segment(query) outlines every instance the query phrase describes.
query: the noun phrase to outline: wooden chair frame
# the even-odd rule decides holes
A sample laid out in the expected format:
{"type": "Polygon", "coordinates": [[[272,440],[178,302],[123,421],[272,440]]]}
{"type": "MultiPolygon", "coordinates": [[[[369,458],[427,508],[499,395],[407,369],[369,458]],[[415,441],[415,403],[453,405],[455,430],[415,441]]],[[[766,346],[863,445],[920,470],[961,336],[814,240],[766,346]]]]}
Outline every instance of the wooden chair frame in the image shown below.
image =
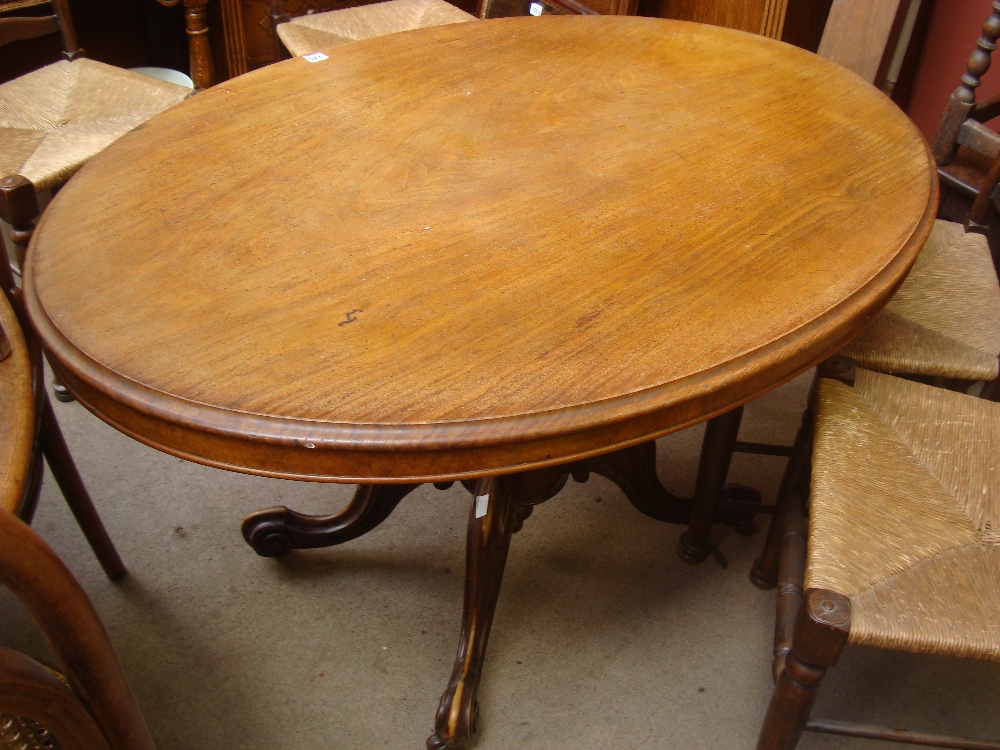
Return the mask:
{"type": "Polygon", "coordinates": [[[9,588],[23,603],[56,653],[65,681],[36,661],[16,651],[0,648],[0,713],[36,721],[54,735],[65,750],[155,750],[154,744],[104,628],[92,604],[71,573],[53,551],[21,520],[0,509],[0,583],[9,588]]]}
{"type": "MultiPolygon", "coordinates": [[[[35,441],[32,466],[18,516],[30,522],[36,508],[41,485],[42,457],[46,460],[70,508],[106,574],[112,580],[120,580],[127,571],[97,512],[79,473],[58,424],[44,385],[44,372],[41,346],[26,319],[21,291],[15,281],[6,249],[0,239],[0,284],[20,320],[32,361],[35,408],[35,441]]],[[[32,228],[32,220],[39,213],[35,189],[28,180],[20,176],[11,176],[0,180],[0,218],[12,225],[12,238],[19,253],[19,263],[23,258],[24,246],[32,228]]]]}
{"type": "Polygon", "coordinates": [[[855,374],[853,361],[836,355],[821,366],[810,396],[810,402],[779,492],[774,516],[761,557],[754,564],[754,575],[768,581],[777,578],[778,591],[773,653],[772,675],[776,685],[758,739],[757,750],[789,750],[795,747],[803,731],[969,750],[1000,750],[1000,741],[945,735],[844,721],[809,718],[820,684],[828,669],[836,664],[848,640],[851,626],[851,602],[839,593],[818,589],[804,589],[808,528],[806,513],[810,482],[815,392],[820,378],[831,378],[853,386],[855,374]]]}

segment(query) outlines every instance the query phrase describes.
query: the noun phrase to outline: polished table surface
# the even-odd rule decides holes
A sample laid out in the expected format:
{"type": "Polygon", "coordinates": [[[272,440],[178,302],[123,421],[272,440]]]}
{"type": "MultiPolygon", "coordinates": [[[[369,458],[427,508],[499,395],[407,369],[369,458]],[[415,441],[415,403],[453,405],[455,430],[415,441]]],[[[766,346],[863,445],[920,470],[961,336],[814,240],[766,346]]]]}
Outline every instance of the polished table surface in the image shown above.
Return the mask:
{"type": "MultiPolygon", "coordinates": [[[[513,522],[516,490],[500,476],[541,470],[635,445],[726,411],[791,378],[837,349],[879,310],[905,276],[932,225],[937,197],[933,164],[917,131],[885,97],[853,74],[801,50],[741,32],[657,19],[543,16],[431,28],[343,46],[321,62],[293,59],[226,82],[155,118],[92,161],[56,196],[36,231],[25,272],[28,309],[62,379],[83,404],[126,433],[167,452],[216,466],[274,476],[367,483],[400,483],[481,478],[476,493],[499,499],[471,515],[466,627],[458,660],[474,661],[477,602],[488,627],[513,522]]],[[[467,665],[446,694],[431,747],[460,744],[474,731],[474,693],[480,667],[467,665]]]]}
{"type": "Polygon", "coordinates": [[[294,59],[219,85],[138,129],[88,165],[49,207],[37,231],[28,271],[30,312],[68,385],[107,420],[159,448],[207,463],[273,475],[355,481],[423,479],[496,473],[554,462],[655,437],[742,402],[800,372],[847,340],[894,291],[930,229],[935,181],[924,145],[908,121],[882,95],[839,67],[791,47],[728,30],[648,19],[545,17],[441,27],[354,44],[318,64],[294,59]]]}

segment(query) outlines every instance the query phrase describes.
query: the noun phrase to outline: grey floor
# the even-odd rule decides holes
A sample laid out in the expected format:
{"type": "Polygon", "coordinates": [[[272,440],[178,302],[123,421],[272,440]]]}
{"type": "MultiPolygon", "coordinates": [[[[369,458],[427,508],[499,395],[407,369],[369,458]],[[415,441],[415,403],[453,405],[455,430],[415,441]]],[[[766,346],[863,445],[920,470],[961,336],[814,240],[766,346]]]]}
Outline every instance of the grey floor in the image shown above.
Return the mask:
{"type": "MultiPolygon", "coordinates": [[[[422,749],[454,658],[462,599],[465,527],[470,499],[463,490],[423,488],[405,500],[390,520],[369,535],[339,548],[293,553],[281,562],[259,558],[242,542],[238,523],[248,511],[280,503],[307,512],[330,512],[349,498],[351,488],[242,476],[192,464],[158,453],[115,432],[75,404],[57,404],[57,413],[86,482],[131,572],[125,583],[112,584],[104,578],[52,482],[47,480],[34,527],[68,561],[101,613],[160,750],[361,748],[422,749]]],[[[582,486],[571,482],[560,496],[539,507],[512,544],[481,690],[480,750],[532,749],[751,748],[770,692],[769,657],[774,594],[752,588],[746,574],[763,539],[716,530],[726,569],[713,559],[699,566],[684,565],[675,554],[680,529],[637,514],[612,484],[596,477],[582,486]]],[[[990,665],[855,649],[829,675],[816,712],[826,716],[1000,737],[997,707],[1000,667],[990,665]]],[[[744,436],[790,441],[804,401],[805,382],[800,379],[748,406],[744,436]]],[[[689,493],[702,430],[695,429],[659,440],[659,474],[674,491],[689,493]]],[[[44,657],[47,651],[10,592],[1,591],[0,607],[4,644],[44,657]]],[[[730,477],[773,494],[783,465],[779,458],[739,457],[730,477]]],[[[800,748],[895,748],[901,745],[807,735],[800,748]]]]}

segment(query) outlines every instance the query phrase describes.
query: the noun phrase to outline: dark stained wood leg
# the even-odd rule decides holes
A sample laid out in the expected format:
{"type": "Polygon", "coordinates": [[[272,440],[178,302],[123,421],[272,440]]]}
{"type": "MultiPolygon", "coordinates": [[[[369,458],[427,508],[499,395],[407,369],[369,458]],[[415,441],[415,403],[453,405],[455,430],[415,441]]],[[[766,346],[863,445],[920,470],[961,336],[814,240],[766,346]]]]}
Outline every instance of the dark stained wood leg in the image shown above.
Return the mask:
{"type": "Polygon", "coordinates": [[[760,556],[755,561],[751,569],[750,578],[754,586],[766,590],[775,588],[777,584],[780,553],[787,518],[793,504],[802,504],[808,492],[813,436],[813,410],[811,404],[804,413],[802,422],[793,445],[792,452],[778,491],[774,511],[760,556]]]}
{"type": "Polygon", "coordinates": [[[840,355],[834,355],[819,365],[811,387],[807,407],[793,446],[791,455],[780,485],[773,515],[761,554],[752,567],[750,574],[751,583],[760,589],[772,589],[777,585],[781,547],[786,525],[793,512],[793,503],[798,504],[796,509],[805,507],[808,498],[813,437],[814,433],[815,397],[820,378],[834,379],[853,387],[855,376],[855,366],[852,360],[840,355]]]}
{"type": "Polygon", "coordinates": [[[691,501],[671,494],[661,483],[656,471],[655,441],[649,441],[638,445],[575,463],[571,466],[572,476],[579,482],[586,481],[591,472],[601,475],[615,483],[624,493],[634,507],[646,515],[661,521],[673,523],[687,523],[690,517],[691,501]]]}
{"type": "Polygon", "coordinates": [[[458,652],[451,679],[440,701],[435,723],[435,730],[426,743],[428,750],[458,747],[468,742],[475,734],[479,708],[476,695],[482,671],[488,638],[497,601],[511,538],[523,497],[522,475],[480,479],[477,483],[469,522],[463,619],[458,652]]]}
{"type": "Polygon", "coordinates": [[[200,91],[211,87],[215,81],[214,69],[208,31],[207,14],[207,8],[208,0],[184,0],[185,19],[189,46],[190,73],[196,90],[200,91]]]}
{"type": "Polygon", "coordinates": [[[62,434],[47,396],[43,401],[40,439],[42,452],[75,518],[109,579],[115,581],[125,576],[127,571],[96,510],[76,467],[62,434]]]}
{"type": "Polygon", "coordinates": [[[33,462],[25,486],[25,491],[16,515],[26,523],[30,525],[34,517],[40,497],[44,468],[44,462],[41,457],[40,445],[33,449],[33,462]]]}
{"type": "Polygon", "coordinates": [[[708,421],[703,441],[689,526],[679,539],[678,554],[686,563],[699,563],[706,559],[714,550],[710,535],[729,470],[743,414],[743,407],[738,407],[708,421]]]}
{"type": "Polygon", "coordinates": [[[799,611],[791,648],[774,689],[758,740],[757,750],[793,750],[797,744],[816,698],[819,685],[828,668],[835,665],[846,643],[850,624],[851,607],[848,600],[837,593],[819,590],[809,590],[799,611]]]}
{"type": "Polygon", "coordinates": [[[355,539],[372,530],[386,520],[401,500],[420,485],[413,484],[393,485],[359,485],[350,503],[338,514],[316,516],[301,514],[285,507],[276,507],[255,512],[245,518],[241,525],[243,535],[248,544],[261,556],[278,557],[294,549],[310,549],[336,545],[355,539]]]}

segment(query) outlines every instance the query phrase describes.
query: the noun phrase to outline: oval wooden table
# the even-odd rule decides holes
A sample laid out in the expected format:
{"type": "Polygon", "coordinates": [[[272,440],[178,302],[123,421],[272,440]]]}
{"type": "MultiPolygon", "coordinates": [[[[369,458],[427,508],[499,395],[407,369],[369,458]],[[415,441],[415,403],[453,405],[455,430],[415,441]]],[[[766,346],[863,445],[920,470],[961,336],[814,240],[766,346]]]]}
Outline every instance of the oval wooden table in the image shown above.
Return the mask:
{"type": "Polygon", "coordinates": [[[793,47],[730,30],[654,19],[544,16],[431,28],[343,46],[318,63],[296,58],[226,82],[149,121],[92,161],[56,196],[36,231],[26,268],[27,306],[60,377],[82,403],[114,427],[163,451],[214,466],[278,477],[363,484],[348,509],[318,520],[280,508],[250,517],[243,531],[264,552],[342,542],[375,527],[417,483],[463,480],[473,486],[464,621],[455,672],[440,706],[431,748],[460,745],[475,732],[477,682],[511,534],[532,504],[555,494],[569,472],[601,471],[621,484],[637,507],[666,520],[683,520],[687,505],[663,492],[650,468],[651,439],[728,411],[805,370],[841,346],[879,310],[901,282],[932,226],[937,196],[932,162],[916,129],[880,93],[845,70],[793,47]]]}

